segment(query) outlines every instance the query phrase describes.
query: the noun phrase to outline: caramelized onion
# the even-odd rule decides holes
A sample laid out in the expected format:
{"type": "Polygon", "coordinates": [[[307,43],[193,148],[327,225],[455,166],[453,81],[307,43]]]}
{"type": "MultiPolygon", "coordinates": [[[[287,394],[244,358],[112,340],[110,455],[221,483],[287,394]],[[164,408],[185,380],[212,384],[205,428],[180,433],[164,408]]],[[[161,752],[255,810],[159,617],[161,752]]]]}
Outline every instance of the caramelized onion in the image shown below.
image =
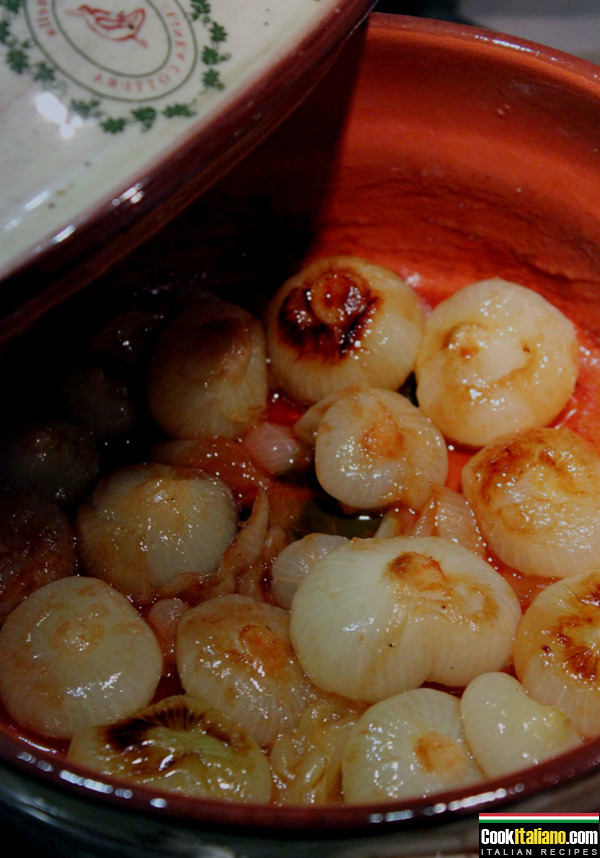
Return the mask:
{"type": "Polygon", "coordinates": [[[152,699],[162,673],[163,659],[159,645],[152,631],[124,596],[99,579],[71,576],[48,584],[34,592],[11,613],[0,630],[0,700],[14,720],[24,727],[44,736],[67,738],[82,727],[103,724],[133,713],[152,699]]]}
{"type": "Polygon", "coordinates": [[[158,595],[176,595],[195,583],[209,579],[215,575],[225,551],[234,538],[237,528],[237,511],[231,493],[225,484],[214,478],[203,477],[192,471],[159,464],[147,464],[118,469],[103,478],[88,502],[80,508],[77,521],[84,564],[89,573],[110,583],[139,603],[148,603],[158,595]]]}
{"type": "Polygon", "coordinates": [[[423,323],[423,312],[416,294],[395,272],[356,257],[340,256],[317,260],[282,285],[269,306],[266,316],[267,345],[274,382],[291,396],[306,404],[316,402],[338,389],[357,384],[397,389],[412,370],[420,340],[423,323]]]}
{"type": "Polygon", "coordinates": [[[182,684],[188,694],[207,699],[250,734],[262,746],[270,745],[279,733],[294,728],[306,706],[312,687],[297,661],[289,639],[289,617],[287,612],[278,607],[261,603],[242,595],[229,595],[209,600],[188,611],[181,619],[177,634],[176,649],[178,669],[182,684]]]}
{"type": "Polygon", "coordinates": [[[345,747],[342,762],[344,796],[348,803],[366,803],[384,800],[411,799],[474,784],[483,780],[483,774],[474,760],[462,727],[459,700],[450,694],[435,689],[415,689],[391,697],[374,705],[363,714],[351,733],[345,747]]]}
{"type": "Polygon", "coordinates": [[[539,294],[520,285],[496,277],[466,286],[436,306],[427,319],[416,363],[417,397],[421,407],[448,438],[469,446],[478,447],[489,443],[499,436],[515,430],[547,425],[558,415],[573,393],[579,369],[578,345],[574,326],[562,313],[539,294]]]}
{"type": "Polygon", "coordinates": [[[307,675],[319,688],[354,699],[375,702],[430,681],[449,686],[463,686],[480,673],[503,668],[510,660],[515,632],[521,613],[517,596],[503,577],[477,555],[454,543],[438,537],[399,537],[391,539],[355,539],[323,557],[301,583],[292,601],[290,633],[296,654],[307,675]]]}

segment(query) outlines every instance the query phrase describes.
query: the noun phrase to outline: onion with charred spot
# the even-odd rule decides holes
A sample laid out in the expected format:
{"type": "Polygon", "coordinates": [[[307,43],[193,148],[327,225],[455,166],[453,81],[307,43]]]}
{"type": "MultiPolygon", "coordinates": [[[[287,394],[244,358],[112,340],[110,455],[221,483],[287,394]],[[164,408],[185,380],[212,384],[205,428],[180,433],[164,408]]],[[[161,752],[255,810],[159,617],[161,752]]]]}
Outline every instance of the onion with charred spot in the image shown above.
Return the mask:
{"type": "Polygon", "coordinates": [[[358,383],[397,390],[412,370],[421,336],[424,315],[417,295],[395,272],[357,257],[340,256],[317,260],[284,283],[271,302],[266,315],[267,347],[274,381],[287,393],[302,402],[313,403],[341,388],[358,383]]]}

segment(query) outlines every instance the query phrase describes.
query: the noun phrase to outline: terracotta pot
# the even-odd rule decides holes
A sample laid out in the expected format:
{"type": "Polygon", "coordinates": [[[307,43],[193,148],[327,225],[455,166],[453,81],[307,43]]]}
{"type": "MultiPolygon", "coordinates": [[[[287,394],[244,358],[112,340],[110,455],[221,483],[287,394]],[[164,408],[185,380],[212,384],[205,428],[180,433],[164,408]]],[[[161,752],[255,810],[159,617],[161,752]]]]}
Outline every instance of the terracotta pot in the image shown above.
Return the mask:
{"type": "MultiPolygon", "coordinates": [[[[354,37],[318,89],[264,144],[180,217],[101,280],[4,346],[12,360],[53,345],[67,363],[71,345],[58,330],[129,290],[158,287],[167,282],[201,281],[232,298],[241,293],[256,310],[282,279],[306,260],[329,253],[355,253],[394,268],[434,301],[461,285],[495,274],[542,291],[574,320],[592,343],[600,338],[600,80],[595,66],[547,48],[465,26],[374,14],[367,28],[354,37]]],[[[107,778],[90,779],[3,726],[0,732],[0,810],[8,819],[51,841],[78,843],[100,854],[210,856],[355,856],[452,852],[478,848],[478,811],[590,811],[596,809],[600,792],[600,740],[556,760],[478,788],[406,803],[307,809],[252,807],[156,797],[141,789],[121,790],[107,778]]]]}

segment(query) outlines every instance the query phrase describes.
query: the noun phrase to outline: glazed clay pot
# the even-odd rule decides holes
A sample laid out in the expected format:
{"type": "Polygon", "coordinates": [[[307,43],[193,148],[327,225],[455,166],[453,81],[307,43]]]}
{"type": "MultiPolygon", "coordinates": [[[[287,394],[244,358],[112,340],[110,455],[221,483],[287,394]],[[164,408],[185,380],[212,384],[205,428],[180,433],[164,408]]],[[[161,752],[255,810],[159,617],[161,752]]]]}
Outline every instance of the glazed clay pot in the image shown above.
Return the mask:
{"type": "MultiPolygon", "coordinates": [[[[469,27],[375,14],[345,49],[321,85],[281,128],[195,205],[75,301],[80,321],[94,301],[173,278],[201,280],[227,297],[242,293],[258,312],[273,289],[303,262],[327,254],[357,254],[391,267],[435,299],[476,279],[497,275],[542,291],[595,341],[600,335],[600,83],[595,66],[549,49],[469,27]]],[[[137,856],[248,856],[252,858],[397,855],[476,850],[478,811],[590,811],[597,808],[600,791],[600,741],[533,769],[474,788],[415,801],[372,806],[297,808],[251,807],[155,796],[141,789],[126,789],[100,776],[92,778],[32,745],[6,726],[0,731],[0,802],[3,815],[48,842],[84,845],[86,853],[137,856]]],[[[29,353],[48,341],[61,342],[57,326],[76,311],[66,305],[26,334],[29,353]]],[[[8,346],[19,353],[18,339],[8,346]]]]}

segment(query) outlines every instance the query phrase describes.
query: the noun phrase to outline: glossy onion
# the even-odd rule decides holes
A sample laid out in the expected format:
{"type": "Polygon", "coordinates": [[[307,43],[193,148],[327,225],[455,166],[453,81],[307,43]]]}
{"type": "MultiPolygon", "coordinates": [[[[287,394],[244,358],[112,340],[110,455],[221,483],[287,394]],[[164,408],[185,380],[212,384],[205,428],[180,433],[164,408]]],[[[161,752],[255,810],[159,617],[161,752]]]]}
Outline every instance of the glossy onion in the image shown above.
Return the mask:
{"type": "Polygon", "coordinates": [[[348,542],[346,537],[332,534],[312,533],[287,545],[276,557],[271,568],[271,588],[277,602],[282,608],[290,608],[293,598],[298,587],[301,582],[319,560],[331,551],[348,542]]]}
{"type": "Polygon", "coordinates": [[[443,436],[431,421],[405,397],[396,392],[383,389],[372,389],[346,394],[329,407],[319,424],[315,448],[315,465],[317,477],[324,490],[344,504],[359,509],[376,509],[400,502],[419,508],[429,499],[432,485],[444,484],[448,471],[448,453],[443,436]]]}
{"type": "Polygon", "coordinates": [[[223,554],[235,535],[237,528],[237,512],[231,493],[225,484],[214,478],[203,477],[190,470],[157,464],[149,464],[122,468],[106,476],[100,483],[88,502],[79,509],[78,520],[82,558],[89,573],[110,583],[139,603],[147,603],[157,595],[175,595],[189,585],[209,578],[216,573],[223,554]]]}
{"type": "Polygon", "coordinates": [[[363,714],[346,743],[342,763],[344,797],[347,803],[366,803],[384,800],[416,798],[473,784],[483,780],[482,773],[473,759],[462,728],[459,699],[449,694],[435,689],[415,689],[391,697],[374,705],[363,714]]]}
{"type": "Polygon", "coordinates": [[[582,744],[581,739],[565,714],[559,708],[543,705],[529,697],[517,679],[505,673],[496,672],[481,675],[473,680],[466,688],[461,699],[461,711],[464,729],[469,745],[478,763],[488,777],[497,777],[535,765],[582,744]]]}
{"type": "Polygon", "coordinates": [[[289,638],[289,620],[287,611],[242,595],[225,595],[205,602],[187,612],[180,621],[176,639],[177,665],[182,684],[188,694],[206,699],[252,736],[262,746],[269,745],[280,732],[293,729],[305,708],[312,689],[295,657],[289,638]]]}
{"type": "Polygon", "coordinates": [[[212,798],[236,801],[269,802],[272,785],[268,761],[256,743],[222,714],[205,702],[183,695],[177,695],[163,700],[113,724],[83,729],[74,734],[68,753],[68,760],[73,763],[138,784],[197,798],[212,798]]]}
{"type": "Polygon", "coordinates": [[[517,676],[530,696],[541,703],[557,707],[566,713],[578,733],[584,737],[600,736],[600,571],[572,576],[551,584],[538,594],[525,613],[517,631],[514,648],[514,663],[517,676]]]}
{"type": "Polygon", "coordinates": [[[324,415],[330,406],[346,395],[359,393],[373,389],[367,385],[350,385],[350,386],[342,388],[317,401],[304,411],[300,418],[293,425],[293,431],[296,436],[307,445],[314,446],[316,439],[319,426],[324,415]]]}
{"type": "Polygon", "coordinates": [[[578,346],[574,326],[560,311],[538,294],[522,286],[496,277],[466,286],[438,305],[427,319],[416,364],[417,396],[420,406],[448,438],[466,445],[480,447],[513,430],[547,425],[557,416],[572,395],[578,373],[578,346]]]}
{"type": "Polygon", "coordinates": [[[10,614],[0,631],[0,700],[15,721],[36,733],[65,739],[82,727],[107,723],[132,713],[149,703],[161,677],[163,660],[159,644],[149,627],[124,596],[104,582],[96,579],[74,576],[55,581],[35,591],[10,614]]]}
{"type": "Polygon", "coordinates": [[[74,533],[69,520],[63,511],[55,504],[38,497],[7,495],[0,500],[0,623],[29,594],[40,587],[53,581],[74,574],[76,566],[74,533]]]}
{"type": "Polygon", "coordinates": [[[486,541],[502,561],[523,573],[547,577],[564,577],[597,568],[600,554],[600,458],[584,439],[566,427],[524,430],[505,436],[479,451],[463,469],[463,490],[474,511],[486,541]]]}
{"type": "Polygon", "coordinates": [[[262,325],[241,307],[212,298],[197,301],[186,307],[166,323],[158,339],[150,364],[148,390],[148,399],[151,412],[158,425],[169,435],[180,438],[219,435],[232,438],[250,428],[258,421],[266,407],[267,382],[265,342],[262,325]]]}
{"type": "Polygon", "coordinates": [[[291,607],[291,638],[299,660],[308,676],[319,688],[358,700],[377,701],[430,681],[449,686],[463,686],[480,673],[503,668],[510,658],[515,630],[521,614],[518,598],[506,580],[482,559],[461,546],[437,537],[400,537],[389,539],[355,539],[322,558],[299,586],[291,607]]]}
{"type": "Polygon", "coordinates": [[[267,346],[275,383],[287,393],[301,402],[314,403],[338,389],[355,384],[397,389],[412,370],[420,340],[423,323],[423,312],[416,294],[398,275],[388,269],[351,256],[339,256],[317,260],[284,283],[271,302],[266,315],[267,346]]]}

